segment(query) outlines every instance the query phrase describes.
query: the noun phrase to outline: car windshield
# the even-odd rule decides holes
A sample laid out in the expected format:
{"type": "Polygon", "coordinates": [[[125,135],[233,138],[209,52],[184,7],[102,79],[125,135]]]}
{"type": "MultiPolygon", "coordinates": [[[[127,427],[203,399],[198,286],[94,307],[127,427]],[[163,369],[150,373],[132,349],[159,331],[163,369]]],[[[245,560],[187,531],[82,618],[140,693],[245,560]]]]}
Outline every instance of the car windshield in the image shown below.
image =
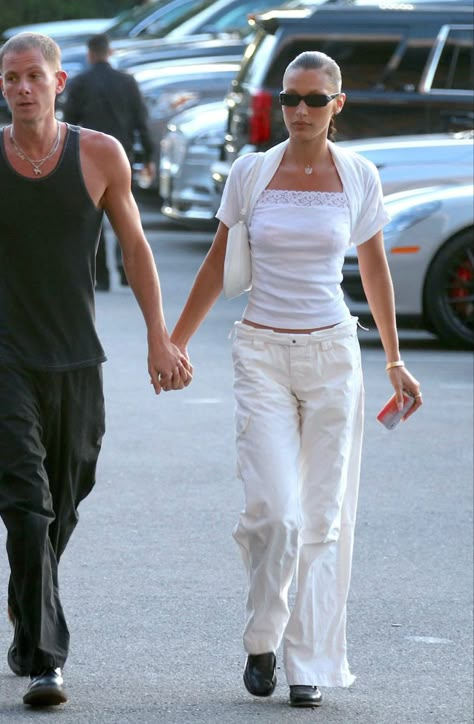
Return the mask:
{"type": "Polygon", "coordinates": [[[107,31],[109,38],[116,39],[145,35],[149,37],[162,37],[197,13],[211,5],[214,0],[158,0],[151,5],[133,8],[120,14],[117,21],[107,31]]]}
{"type": "Polygon", "coordinates": [[[249,33],[248,18],[249,14],[263,11],[274,7],[276,0],[216,0],[209,7],[194,15],[174,29],[169,35],[172,40],[198,33],[211,34],[228,33],[249,33]]]}

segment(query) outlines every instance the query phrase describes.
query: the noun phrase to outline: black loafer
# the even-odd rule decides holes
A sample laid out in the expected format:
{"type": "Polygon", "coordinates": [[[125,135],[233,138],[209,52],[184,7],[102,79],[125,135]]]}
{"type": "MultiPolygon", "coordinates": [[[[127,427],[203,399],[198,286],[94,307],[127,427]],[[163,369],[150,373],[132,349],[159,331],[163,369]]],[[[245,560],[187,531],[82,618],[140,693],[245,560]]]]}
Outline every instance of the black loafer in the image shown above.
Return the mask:
{"type": "Polygon", "coordinates": [[[256,655],[248,655],[243,677],[244,683],[247,690],[254,696],[266,697],[271,695],[274,691],[277,683],[276,674],[276,655],[272,652],[256,655]]]}
{"type": "Polygon", "coordinates": [[[322,695],[317,686],[301,685],[290,686],[289,704],[294,707],[316,707],[322,705],[322,695]]]}
{"type": "Polygon", "coordinates": [[[48,669],[36,676],[32,677],[27,690],[23,698],[24,703],[33,707],[54,706],[64,703],[69,700],[63,687],[63,679],[60,667],[55,669],[48,669]]]}
{"type": "Polygon", "coordinates": [[[9,609],[9,616],[14,626],[14,633],[13,640],[8,650],[7,659],[8,664],[11,670],[16,676],[23,677],[29,675],[29,669],[21,659],[20,655],[18,653],[17,643],[19,632],[19,625],[17,620],[15,620],[9,609]]]}

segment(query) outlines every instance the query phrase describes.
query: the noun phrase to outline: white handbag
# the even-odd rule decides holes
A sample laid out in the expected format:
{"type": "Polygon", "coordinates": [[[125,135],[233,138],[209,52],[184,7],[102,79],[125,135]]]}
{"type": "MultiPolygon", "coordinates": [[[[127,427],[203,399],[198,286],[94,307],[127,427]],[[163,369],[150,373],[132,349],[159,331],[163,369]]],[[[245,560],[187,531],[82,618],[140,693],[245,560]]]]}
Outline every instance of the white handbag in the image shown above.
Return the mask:
{"type": "Polygon", "coordinates": [[[224,265],[223,282],[223,289],[225,297],[229,299],[236,297],[251,289],[252,280],[251,275],[251,256],[247,223],[249,201],[258,176],[258,172],[263,161],[263,153],[259,153],[251,173],[244,197],[243,204],[240,214],[239,221],[230,228],[228,234],[224,265]]]}

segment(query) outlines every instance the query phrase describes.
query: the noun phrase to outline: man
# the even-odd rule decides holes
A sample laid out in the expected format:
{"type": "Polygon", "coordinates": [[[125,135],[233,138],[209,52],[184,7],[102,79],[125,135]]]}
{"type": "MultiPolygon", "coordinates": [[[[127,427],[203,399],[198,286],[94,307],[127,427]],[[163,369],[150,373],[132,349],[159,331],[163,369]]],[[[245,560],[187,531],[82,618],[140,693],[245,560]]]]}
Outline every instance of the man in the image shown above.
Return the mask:
{"type": "MultiPolygon", "coordinates": [[[[131,164],[133,160],[135,135],[140,139],[143,151],[145,173],[154,178],[155,170],[152,160],[153,145],[147,123],[147,111],[138,86],[133,76],[115,69],[109,63],[111,51],[107,34],[97,34],[88,40],[88,59],[90,68],[72,79],[68,85],[66,101],[64,107],[64,121],[109,134],[121,141],[131,164]]],[[[106,259],[105,238],[102,231],[97,257],[97,272],[96,289],[103,291],[108,290],[110,282],[106,259]]],[[[118,253],[117,264],[122,284],[128,284],[118,253]]]]}
{"type": "Polygon", "coordinates": [[[163,313],[159,280],[150,248],[144,235],[137,207],[130,190],[130,165],[122,146],[115,138],[84,128],[69,127],[55,119],[55,98],[65,87],[66,73],[60,69],[60,49],[50,38],[34,33],[23,33],[8,40],[0,51],[1,88],[12,113],[12,123],[0,132],[0,238],[0,514],[7,529],[7,549],[11,572],[8,594],[9,615],[14,624],[14,636],[7,660],[14,674],[32,677],[23,701],[32,706],[54,705],[67,701],[61,671],[68,655],[69,635],[58,592],[58,563],[77,522],[77,507],[94,486],[96,464],[105,427],[101,367],[105,356],[94,326],[94,257],[104,210],[107,214],[121,244],[125,269],[147,326],[149,376],[155,392],[182,388],[191,381],[192,367],[169,339],[163,313]]]}

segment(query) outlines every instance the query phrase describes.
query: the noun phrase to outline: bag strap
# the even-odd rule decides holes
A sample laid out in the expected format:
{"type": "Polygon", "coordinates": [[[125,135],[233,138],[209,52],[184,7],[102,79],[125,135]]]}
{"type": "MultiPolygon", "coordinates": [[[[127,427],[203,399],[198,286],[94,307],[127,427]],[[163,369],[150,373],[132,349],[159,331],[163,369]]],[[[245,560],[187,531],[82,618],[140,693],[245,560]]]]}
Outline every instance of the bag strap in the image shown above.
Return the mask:
{"type": "Polygon", "coordinates": [[[249,202],[258,177],[258,172],[263,162],[264,158],[264,153],[260,152],[257,154],[257,158],[252,169],[246,188],[246,192],[244,196],[243,205],[240,214],[239,220],[245,223],[247,222],[248,210],[249,202]]]}

